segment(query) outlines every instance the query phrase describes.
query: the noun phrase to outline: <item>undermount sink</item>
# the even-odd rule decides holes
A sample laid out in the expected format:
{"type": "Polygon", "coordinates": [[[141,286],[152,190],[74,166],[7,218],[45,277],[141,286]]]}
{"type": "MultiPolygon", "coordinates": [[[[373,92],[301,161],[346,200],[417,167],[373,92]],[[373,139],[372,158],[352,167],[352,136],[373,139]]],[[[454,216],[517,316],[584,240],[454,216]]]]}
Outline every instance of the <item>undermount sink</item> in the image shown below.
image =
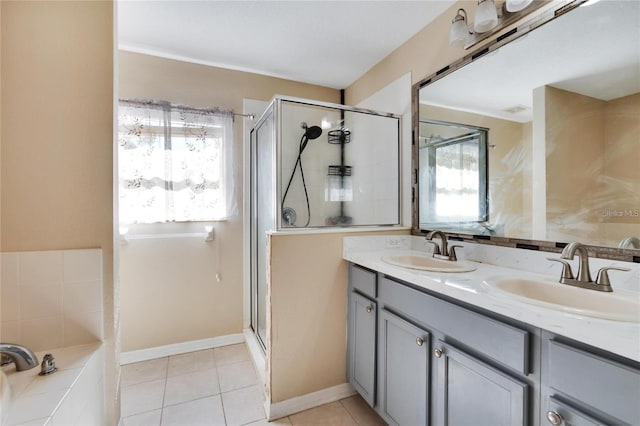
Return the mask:
{"type": "Polygon", "coordinates": [[[630,299],[622,297],[615,293],[602,292],[574,287],[551,280],[541,280],[516,277],[503,277],[484,281],[489,287],[516,297],[525,302],[539,305],[577,315],[627,322],[640,322],[640,301],[636,299],[630,299]]]}
{"type": "Polygon", "coordinates": [[[457,273],[474,271],[477,268],[467,262],[461,261],[450,261],[433,258],[431,255],[418,253],[404,253],[400,254],[389,255],[382,257],[383,261],[392,265],[412,269],[435,272],[457,273]]]}

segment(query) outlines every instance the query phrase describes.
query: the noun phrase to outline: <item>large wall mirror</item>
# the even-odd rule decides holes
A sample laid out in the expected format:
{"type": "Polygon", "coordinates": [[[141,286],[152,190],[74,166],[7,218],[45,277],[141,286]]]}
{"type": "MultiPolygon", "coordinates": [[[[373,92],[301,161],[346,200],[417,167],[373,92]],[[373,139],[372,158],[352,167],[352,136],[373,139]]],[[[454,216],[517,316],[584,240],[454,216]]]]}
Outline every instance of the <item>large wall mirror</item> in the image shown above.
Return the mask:
{"type": "Polygon", "coordinates": [[[556,17],[548,11],[534,19],[525,35],[503,43],[495,40],[484,55],[479,49],[441,73],[425,79],[414,87],[414,167],[416,171],[413,233],[436,229],[460,234],[565,243],[576,240],[593,246],[630,249],[635,257],[640,250],[640,2],[620,0],[571,2],[580,5],[556,17]],[[457,212],[439,215],[433,212],[457,212]]]}

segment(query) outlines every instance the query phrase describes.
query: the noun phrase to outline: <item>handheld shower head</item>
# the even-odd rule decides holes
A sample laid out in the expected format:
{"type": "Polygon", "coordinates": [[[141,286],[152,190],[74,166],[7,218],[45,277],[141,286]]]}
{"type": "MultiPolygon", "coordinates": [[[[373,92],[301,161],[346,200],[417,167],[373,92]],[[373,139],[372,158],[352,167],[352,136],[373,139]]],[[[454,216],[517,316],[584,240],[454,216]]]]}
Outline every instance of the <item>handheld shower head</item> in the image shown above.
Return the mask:
{"type": "Polygon", "coordinates": [[[307,127],[305,122],[303,126],[305,132],[302,137],[301,140],[299,152],[301,154],[306,147],[309,140],[317,139],[322,133],[322,129],[318,126],[307,127]]]}
{"type": "Polygon", "coordinates": [[[307,128],[304,135],[310,140],[317,139],[322,133],[322,129],[318,126],[312,126],[307,128]]]}

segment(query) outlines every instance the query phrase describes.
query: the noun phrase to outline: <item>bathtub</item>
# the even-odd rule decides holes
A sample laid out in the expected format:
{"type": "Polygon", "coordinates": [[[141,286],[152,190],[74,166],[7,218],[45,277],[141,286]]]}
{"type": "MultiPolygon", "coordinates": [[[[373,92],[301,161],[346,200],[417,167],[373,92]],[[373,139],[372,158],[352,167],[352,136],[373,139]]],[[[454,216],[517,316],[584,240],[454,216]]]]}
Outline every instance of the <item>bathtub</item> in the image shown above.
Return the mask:
{"type": "Polygon", "coordinates": [[[67,426],[77,425],[82,426],[105,424],[104,391],[104,349],[101,343],[60,348],[36,353],[39,362],[47,352],[53,354],[58,371],[48,376],[39,376],[40,368],[36,367],[25,371],[17,372],[12,364],[2,368],[4,374],[3,383],[8,384],[9,398],[6,397],[7,386],[1,386],[3,403],[0,424],[8,426],[28,425],[67,426]]]}

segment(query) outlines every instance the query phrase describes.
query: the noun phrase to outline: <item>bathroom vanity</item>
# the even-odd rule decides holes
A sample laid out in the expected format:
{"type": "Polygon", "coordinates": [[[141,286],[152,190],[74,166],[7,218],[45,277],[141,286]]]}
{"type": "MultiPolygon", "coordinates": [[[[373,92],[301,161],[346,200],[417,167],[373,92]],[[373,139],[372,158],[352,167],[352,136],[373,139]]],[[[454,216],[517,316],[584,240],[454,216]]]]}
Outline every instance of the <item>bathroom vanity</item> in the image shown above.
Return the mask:
{"type": "Polygon", "coordinates": [[[640,347],[638,343],[640,324],[582,317],[527,304],[491,292],[484,284],[489,277],[509,274],[532,275],[527,272],[477,262],[477,271],[457,274],[410,270],[385,263],[380,259],[393,250],[372,248],[376,244],[365,244],[366,250],[348,249],[345,243],[344,258],[349,261],[347,374],[350,382],[363,397],[390,425],[453,425],[466,424],[489,425],[569,425],[640,424],[640,347]],[[592,333],[584,333],[580,328],[592,329],[592,333]]]}

